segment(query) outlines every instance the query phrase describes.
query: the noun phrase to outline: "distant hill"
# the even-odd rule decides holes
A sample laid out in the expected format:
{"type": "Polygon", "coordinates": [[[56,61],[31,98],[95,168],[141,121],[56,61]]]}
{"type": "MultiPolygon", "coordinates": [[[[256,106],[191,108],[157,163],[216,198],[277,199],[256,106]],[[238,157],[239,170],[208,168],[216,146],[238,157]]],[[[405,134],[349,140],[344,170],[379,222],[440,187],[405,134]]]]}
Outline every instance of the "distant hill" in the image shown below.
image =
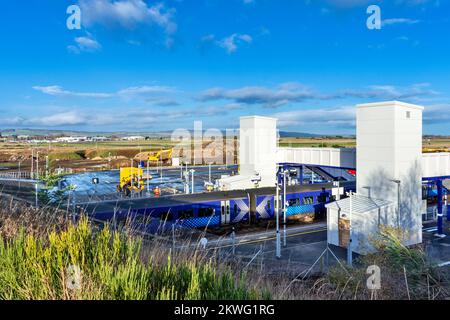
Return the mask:
{"type": "Polygon", "coordinates": [[[170,133],[166,132],[124,132],[126,131],[112,132],[103,131],[95,132],[86,131],[66,130],[61,130],[39,129],[0,129],[1,135],[5,136],[18,135],[39,136],[85,136],[89,137],[98,136],[129,136],[133,135],[152,136],[170,136],[170,133]]]}
{"type": "MultiPolygon", "coordinates": [[[[4,136],[18,135],[39,136],[85,136],[89,137],[98,136],[119,136],[119,137],[136,135],[152,137],[170,137],[173,131],[167,130],[149,132],[143,131],[119,131],[115,132],[101,131],[96,132],[88,131],[64,130],[38,129],[32,129],[23,128],[19,129],[0,129],[0,134],[4,136]]],[[[279,133],[282,138],[288,137],[295,138],[307,138],[330,137],[339,137],[354,138],[354,135],[345,135],[315,134],[302,132],[280,131],[279,133]]],[[[233,132],[238,135],[239,129],[230,129],[230,133],[233,132]]],[[[220,131],[225,135],[227,131],[225,129],[220,131]]],[[[192,130],[187,130],[192,134],[195,132],[192,130]]]]}
{"type": "Polygon", "coordinates": [[[302,137],[307,138],[314,137],[318,137],[322,136],[322,135],[306,133],[302,132],[295,132],[279,131],[280,137],[287,137],[300,138],[302,137]]]}

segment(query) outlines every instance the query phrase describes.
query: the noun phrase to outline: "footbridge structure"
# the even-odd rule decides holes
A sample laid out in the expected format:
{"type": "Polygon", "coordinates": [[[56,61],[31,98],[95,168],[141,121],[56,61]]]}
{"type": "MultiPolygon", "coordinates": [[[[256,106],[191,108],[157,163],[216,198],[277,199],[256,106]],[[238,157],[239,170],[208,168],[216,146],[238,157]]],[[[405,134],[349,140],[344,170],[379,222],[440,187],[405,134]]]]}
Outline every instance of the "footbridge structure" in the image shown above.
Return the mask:
{"type": "MultiPolygon", "coordinates": [[[[317,167],[334,168],[353,170],[357,169],[357,148],[290,148],[281,147],[277,149],[277,164],[287,164],[311,166],[317,167]]],[[[450,179],[450,152],[446,153],[423,153],[421,159],[421,171],[423,181],[441,179],[450,179]]]]}
{"type": "MultiPolygon", "coordinates": [[[[437,208],[438,234],[443,235],[443,215],[444,207],[449,205],[445,194],[449,192],[450,166],[450,152],[430,153],[422,153],[422,113],[423,107],[399,102],[385,102],[381,103],[358,105],[357,110],[357,148],[277,148],[277,164],[284,167],[314,167],[328,169],[344,169],[353,171],[356,175],[358,193],[367,196],[374,196],[380,199],[387,199],[395,203],[407,206],[407,199],[412,199],[413,206],[410,211],[421,211],[420,202],[424,203],[421,198],[420,187],[424,185],[435,190],[437,197],[437,208]]],[[[450,210],[447,209],[447,220],[450,221],[450,210]]]]}
{"type": "MultiPolygon", "coordinates": [[[[438,233],[442,236],[444,195],[446,179],[450,179],[450,153],[422,153],[423,125],[423,107],[398,101],[363,104],[356,106],[356,148],[286,148],[277,146],[277,119],[254,116],[241,118],[239,159],[240,169],[239,175],[218,180],[220,186],[226,190],[249,188],[256,185],[260,187],[272,186],[280,180],[280,170],[291,167],[300,168],[300,176],[306,167],[313,177],[316,170],[331,178],[338,170],[342,171],[338,179],[350,173],[356,181],[356,190],[359,195],[385,200],[395,205],[397,209],[391,210],[393,215],[398,215],[402,212],[409,213],[404,218],[403,228],[410,230],[413,237],[407,244],[421,243],[422,237],[422,216],[424,204],[422,192],[423,184],[433,184],[438,193],[438,233]]],[[[450,209],[446,218],[450,220],[450,209]]]]}

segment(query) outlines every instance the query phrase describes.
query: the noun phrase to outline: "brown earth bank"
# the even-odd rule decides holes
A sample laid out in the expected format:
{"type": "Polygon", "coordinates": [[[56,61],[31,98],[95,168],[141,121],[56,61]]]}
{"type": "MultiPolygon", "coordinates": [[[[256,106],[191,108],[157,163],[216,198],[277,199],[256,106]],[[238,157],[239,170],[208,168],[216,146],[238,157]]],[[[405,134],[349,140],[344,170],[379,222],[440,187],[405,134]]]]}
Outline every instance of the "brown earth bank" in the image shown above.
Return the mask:
{"type": "MultiPolygon", "coordinates": [[[[154,139],[152,140],[126,142],[122,141],[101,142],[97,143],[92,142],[71,144],[32,145],[25,143],[8,142],[0,143],[0,171],[17,171],[20,165],[22,170],[31,170],[32,153],[36,156],[39,151],[39,167],[44,170],[48,158],[48,163],[51,171],[59,167],[73,170],[75,172],[91,171],[113,169],[131,165],[131,160],[140,161],[147,159],[149,155],[155,155],[158,151],[169,149],[176,145],[168,139],[154,139]]],[[[279,142],[280,147],[313,147],[354,148],[356,144],[355,138],[341,137],[315,137],[311,138],[291,137],[282,137],[279,142]]],[[[450,150],[450,138],[438,137],[425,137],[423,141],[424,152],[442,152],[450,150]]],[[[204,149],[212,143],[207,141],[202,144],[204,149]]],[[[214,152],[223,153],[222,147],[218,147],[214,152]]],[[[232,146],[236,143],[234,139],[227,142],[232,146]]],[[[235,149],[235,161],[239,157],[235,149]]],[[[151,161],[150,166],[155,166],[158,164],[151,161]]],[[[184,147],[180,150],[184,153],[184,147]]]]}

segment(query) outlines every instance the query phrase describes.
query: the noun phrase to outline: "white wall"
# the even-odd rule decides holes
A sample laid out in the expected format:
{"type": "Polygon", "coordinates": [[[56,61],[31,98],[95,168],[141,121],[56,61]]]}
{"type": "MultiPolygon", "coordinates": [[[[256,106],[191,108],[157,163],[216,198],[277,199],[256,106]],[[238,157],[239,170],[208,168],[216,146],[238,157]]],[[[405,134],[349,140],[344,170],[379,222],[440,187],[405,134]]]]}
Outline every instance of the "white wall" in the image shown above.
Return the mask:
{"type": "MultiPolygon", "coordinates": [[[[396,225],[396,216],[391,213],[396,209],[391,206],[387,206],[381,208],[372,210],[365,213],[354,212],[352,215],[352,250],[359,254],[366,254],[374,251],[372,241],[378,234],[380,224],[381,225],[396,225]]],[[[327,217],[328,221],[327,223],[328,243],[339,247],[339,217],[346,215],[348,219],[348,212],[342,212],[336,208],[327,208],[327,217]]]]}
{"type": "Polygon", "coordinates": [[[363,187],[370,187],[371,197],[388,200],[397,203],[397,185],[389,180],[394,179],[401,180],[401,205],[402,227],[411,231],[411,237],[406,244],[420,243],[422,239],[421,224],[421,182],[422,172],[421,168],[422,158],[422,107],[399,102],[384,102],[376,103],[357,105],[357,193],[367,196],[368,190],[363,187]]]}
{"type": "Polygon", "coordinates": [[[275,182],[277,166],[277,119],[257,116],[240,117],[240,137],[239,160],[240,170],[239,174],[245,176],[254,176],[257,172],[261,177],[261,181],[260,186],[272,186],[275,182]]]}
{"type": "Polygon", "coordinates": [[[337,167],[352,168],[356,168],[356,149],[352,148],[278,148],[277,153],[277,163],[295,163],[337,167]]]}
{"type": "Polygon", "coordinates": [[[422,155],[422,173],[423,177],[431,177],[446,176],[450,176],[450,153],[427,153],[422,155]]]}
{"type": "MultiPolygon", "coordinates": [[[[293,163],[326,166],[352,168],[356,168],[356,148],[345,148],[341,149],[331,148],[294,148],[284,147],[277,149],[277,163],[293,163]]],[[[450,176],[450,153],[424,153],[421,160],[422,172],[422,177],[429,177],[450,176]]]]}

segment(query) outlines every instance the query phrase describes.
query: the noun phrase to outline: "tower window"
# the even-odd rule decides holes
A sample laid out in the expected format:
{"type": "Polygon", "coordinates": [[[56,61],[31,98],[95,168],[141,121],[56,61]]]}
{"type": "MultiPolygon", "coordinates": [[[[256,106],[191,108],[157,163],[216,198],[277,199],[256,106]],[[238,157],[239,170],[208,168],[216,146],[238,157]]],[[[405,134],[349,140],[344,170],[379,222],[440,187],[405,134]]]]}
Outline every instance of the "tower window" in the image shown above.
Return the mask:
{"type": "Polygon", "coordinates": [[[411,111],[406,111],[406,118],[409,119],[411,118],[411,111]]]}

